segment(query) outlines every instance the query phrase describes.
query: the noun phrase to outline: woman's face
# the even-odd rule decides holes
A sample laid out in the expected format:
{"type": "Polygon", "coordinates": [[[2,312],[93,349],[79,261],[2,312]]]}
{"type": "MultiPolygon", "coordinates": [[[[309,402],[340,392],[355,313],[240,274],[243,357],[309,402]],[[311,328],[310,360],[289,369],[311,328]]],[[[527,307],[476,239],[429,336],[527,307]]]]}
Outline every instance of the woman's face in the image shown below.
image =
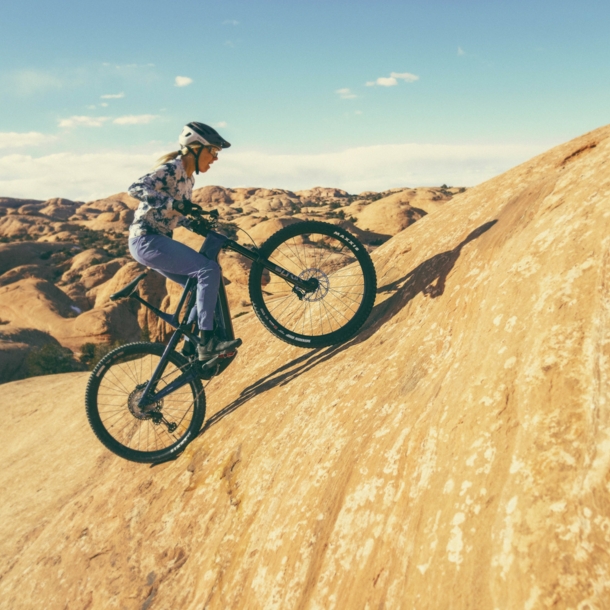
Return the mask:
{"type": "Polygon", "coordinates": [[[213,162],[214,163],[217,159],[220,149],[204,147],[199,156],[199,172],[203,173],[207,172],[213,162]]]}

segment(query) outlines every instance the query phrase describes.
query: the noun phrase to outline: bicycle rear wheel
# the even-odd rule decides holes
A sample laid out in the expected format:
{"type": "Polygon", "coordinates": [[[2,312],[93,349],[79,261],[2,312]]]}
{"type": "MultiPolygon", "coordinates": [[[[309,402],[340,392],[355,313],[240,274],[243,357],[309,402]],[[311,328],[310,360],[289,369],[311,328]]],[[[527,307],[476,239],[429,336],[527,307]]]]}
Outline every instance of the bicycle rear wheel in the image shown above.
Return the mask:
{"type": "MultiPolygon", "coordinates": [[[[137,462],[158,462],[171,459],[183,451],[189,442],[194,439],[202,426],[205,415],[205,398],[201,382],[196,379],[163,398],[149,411],[143,411],[138,406],[138,401],[157,366],[165,348],[163,344],[147,343],[135,343],[122,346],[107,354],[95,367],[89,380],[86,392],[86,411],[89,422],[98,439],[111,451],[122,458],[137,462]]],[[[177,378],[190,363],[184,358],[173,351],[157,386],[158,391],[177,378]]]]}
{"type": "Polygon", "coordinates": [[[323,347],[348,341],[362,326],[373,308],[376,292],[376,274],[371,258],[362,244],[351,234],[338,226],[316,221],[304,221],[284,228],[270,237],[259,249],[260,255],[303,279],[315,278],[319,283],[316,292],[307,293],[294,287],[282,278],[269,272],[259,263],[253,263],[249,280],[249,290],[254,311],[265,327],[277,337],[290,344],[302,347],[323,347]]]}

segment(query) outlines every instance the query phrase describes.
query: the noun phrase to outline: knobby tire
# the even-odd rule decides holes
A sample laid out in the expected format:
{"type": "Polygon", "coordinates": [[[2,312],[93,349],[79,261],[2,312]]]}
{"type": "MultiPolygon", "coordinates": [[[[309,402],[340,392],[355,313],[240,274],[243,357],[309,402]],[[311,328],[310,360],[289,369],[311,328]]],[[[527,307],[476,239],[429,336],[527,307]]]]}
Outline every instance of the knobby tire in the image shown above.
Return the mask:
{"type": "Polygon", "coordinates": [[[303,221],[286,227],[271,236],[259,249],[260,255],[303,279],[316,278],[320,284],[315,293],[296,292],[291,284],[265,269],[261,263],[253,263],[249,279],[249,291],[253,308],[260,321],[273,335],[292,345],[307,348],[318,348],[342,343],[353,337],[366,321],[374,305],[376,293],[376,272],[370,256],[363,245],[350,233],[338,226],[318,221],[303,221]]]}
{"type": "MultiPolygon", "coordinates": [[[[197,435],[204,421],[206,408],[204,392],[200,380],[196,379],[162,399],[151,414],[142,412],[137,405],[138,393],[150,378],[166,347],[162,344],[141,342],[124,345],[107,354],[93,369],[86,390],[86,411],[89,422],[98,439],[111,451],[122,458],[136,462],[150,463],[167,461],[178,456],[197,435]],[[154,423],[162,417],[169,423],[154,423]],[[177,429],[170,432],[170,427],[174,423],[177,429]]],[[[174,379],[189,366],[188,360],[173,351],[169,356],[167,366],[157,386],[158,391],[174,379]]]]}

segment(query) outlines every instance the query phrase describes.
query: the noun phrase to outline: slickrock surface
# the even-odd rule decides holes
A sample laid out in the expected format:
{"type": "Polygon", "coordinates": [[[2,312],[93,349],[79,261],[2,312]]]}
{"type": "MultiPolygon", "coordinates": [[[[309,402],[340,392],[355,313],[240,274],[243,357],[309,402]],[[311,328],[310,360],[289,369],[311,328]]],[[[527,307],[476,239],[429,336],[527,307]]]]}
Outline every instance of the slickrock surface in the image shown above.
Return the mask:
{"type": "Polygon", "coordinates": [[[609,364],[610,126],[561,146],[459,196],[392,238],[374,253],[380,288],[378,302],[363,332],[346,345],[310,352],[287,346],[268,335],[250,313],[234,321],[245,342],[235,363],[206,388],[209,406],[207,428],[177,461],[150,468],[125,462],[104,451],[88,429],[82,405],[86,373],[18,381],[2,387],[1,410],[0,600],[0,608],[123,608],[132,609],[320,608],[491,609],[610,608],[610,455],[609,364]]]}

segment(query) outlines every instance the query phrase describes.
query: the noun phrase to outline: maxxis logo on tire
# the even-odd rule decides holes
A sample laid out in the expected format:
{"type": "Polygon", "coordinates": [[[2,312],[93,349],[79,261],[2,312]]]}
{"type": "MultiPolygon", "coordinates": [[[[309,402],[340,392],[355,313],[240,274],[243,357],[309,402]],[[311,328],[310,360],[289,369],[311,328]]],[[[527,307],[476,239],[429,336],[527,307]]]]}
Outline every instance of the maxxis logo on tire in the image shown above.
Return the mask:
{"type": "Polygon", "coordinates": [[[337,236],[350,245],[355,251],[359,251],[359,247],[350,239],[344,234],[338,231],[334,231],[334,233],[333,234],[337,236]]]}

